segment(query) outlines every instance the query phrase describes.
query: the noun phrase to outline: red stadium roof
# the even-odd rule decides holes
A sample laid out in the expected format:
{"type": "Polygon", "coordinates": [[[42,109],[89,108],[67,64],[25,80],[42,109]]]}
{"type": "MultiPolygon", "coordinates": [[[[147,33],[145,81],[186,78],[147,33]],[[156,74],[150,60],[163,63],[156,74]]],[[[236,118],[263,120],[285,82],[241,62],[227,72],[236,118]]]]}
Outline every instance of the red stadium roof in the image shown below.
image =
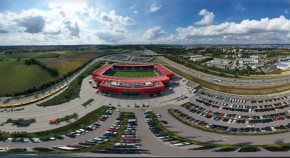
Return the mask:
{"type": "Polygon", "coordinates": [[[174,75],[174,73],[169,70],[161,65],[162,64],[156,64],[155,67],[160,70],[163,74],[169,77],[173,77],[174,75]]]}
{"type": "Polygon", "coordinates": [[[92,73],[92,75],[94,78],[101,75],[102,74],[109,69],[112,65],[113,64],[108,64],[104,66],[97,70],[92,73]]]}

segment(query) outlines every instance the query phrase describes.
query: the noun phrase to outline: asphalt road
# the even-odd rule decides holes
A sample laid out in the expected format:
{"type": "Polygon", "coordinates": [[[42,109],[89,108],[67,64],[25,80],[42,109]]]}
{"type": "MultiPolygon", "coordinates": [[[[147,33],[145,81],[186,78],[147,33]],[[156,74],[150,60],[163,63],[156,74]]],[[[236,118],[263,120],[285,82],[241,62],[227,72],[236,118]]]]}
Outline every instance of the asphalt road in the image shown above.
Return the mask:
{"type": "MultiPolygon", "coordinates": [[[[237,87],[266,87],[288,83],[290,82],[290,76],[280,76],[279,78],[257,79],[248,79],[246,78],[242,79],[228,78],[216,76],[191,69],[187,67],[172,61],[164,57],[160,56],[158,58],[170,64],[171,66],[176,68],[184,72],[195,76],[203,80],[209,81],[214,83],[219,84],[237,87]],[[212,80],[214,79],[218,79],[222,80],[222,83],[219,83],[212,80]]],[[[156,55],[158,54],[148,49],[146,51],[147,54],[156,55]]]]}

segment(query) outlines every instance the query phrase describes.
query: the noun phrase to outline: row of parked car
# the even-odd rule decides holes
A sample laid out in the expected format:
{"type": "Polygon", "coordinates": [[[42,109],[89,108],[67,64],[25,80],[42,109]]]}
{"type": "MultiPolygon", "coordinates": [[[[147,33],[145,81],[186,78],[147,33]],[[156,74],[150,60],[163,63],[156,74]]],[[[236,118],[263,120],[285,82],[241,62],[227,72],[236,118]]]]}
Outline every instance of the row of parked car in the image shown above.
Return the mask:
{"type": "Polygon", "coordinates": [[[137,126],[138,124],[137,119],[135,115],[135,113],[130,113],[128,117],[128,123],[126,128],[123,134],[119,140],[119,142],[115,143],[113,147],[111,148],[106,149],[106,152],[113,153],[121,153],[125,154],[130,153],[140,153],[142,150],[139,149],[140,141],[137,137],[137,126]]]}
{"type": "MultiPolygon", "coordinates": [[[[111,127],[110,127],[103,133],[98,137],[96,137],[92,139],[86,140],[83,142],[76,143],[65,145],[59,145],[51,147],[36,147],[31,150],[38,151],[43,151],[43,152],[59,150],[72,151],[77,151],[81,149],[82,148],[88,148],[88,147],[100,144],[103,144],[107,142],[114,136],[118,133],[118,129],[119,129],[123,121],[123,114],[120,114],[120,115],[116,121],[115,121],[111,127]]],[[[108,113],[104,113],[104,115],[106,114],[108,113]]],[[[107,116],[106,119],[108,118],[107,116]]],[[[76,137],[71,137],[74,138],[76,137]]],[[[77,134],[76,136],[78,136],[77,134]]]]}
{"type": "Polygon", "coordinates": [[[187,150],[196,150],[210,152],[262,152],[260,151],[269,152],[286,152],[290,150],[290,146],[284,145],[286,146],[276,147],[244,147],[240,148],[228,147],[223,147],[225,148],[214,146],[204,146],[195,148],[191,148],[187,150]]]}
{"type": "MultiPolygon", "coordinates": [[[[199,95],[202,96],[203,96],[216,100],[220,100],[222,104],[223,103],[228,104],[226,103],[237,103],[238,105],[242,103],[243,104],[239,106],[244,106],[242,105],[248,102],[252,104],[251,105],[249,108],[245,108],[247,109],[251,108],[257,112],[274,111],[272,110],[282,109],[288,107],[289,107],[289,100],[288,96],[277,96],[272,98],[268,98],[263,100],[255,100],[247,101],[246,99],[228,98],[215,95],[205,91],[199,91],[199,95]],[[263,103],[269,103],[271,104],[264,105],[260,105],[263,103]]],[[[229,109],[230,110],[235,111],[235,108],[228,107],[229,109]]],[[[230,104],[232,105],[234,104],[230,104]]],[[[247,112],[246,110],[245,112],[247,112]]]]}
{"type": "Polygon", "coordinates": [[[203,91],[205,90],[201,90],[197,92],[199,95],[202,95],[212,98],[223,101],[223,102],[234,103],[247,103],[247,100],[246,99],[232,98],[228,98],[220,96],[217,96],[208,92],[203,91]]]}
{"type": "Polygon", "coordinates": [[[208,122],[201,120],[195,118],[184,113],[178,109],[174,109],[174,113],[175,113],[182,119],[188,122],[193,125],[198,126],[202,128],[206,128],[211,130],[227,132],[232,133],[238,132],[241,133],[247,133],[252,132],[250,133],[261,132],[272,132],[278,130],[285,130],[290,128],[290,123],[286,125],[274,126],[268,126],[261,128],[255,128],[254,126],[240,127],[241,128],[231,127],[226,125],[222,125],[210,124],[208,122]]]}
{"type": "Polygon", "coordinates": [[[273,122],[276,121],[286,120],[290,118],[290,114],[289,116],[290,111],[282,112],[273,114],[261,115],[244,115],[230,114],[218,112],[206,109],[195,104],[191,103],[185,106],[185,108],[189,111],[193,113],[204,117],[207,119],[211,119],[215,121],[221,121],[229,123],[235,123],[248,125],[248,124],[267,123],[273,122]]]}
{"type": "Polygon", "coordinates": [[[170,142],[171,145],[177,147],[191,145],[191,143],[187,142],[183,142],[177,141],[172,138],[168,135],[163,132],[162,131],[153,120],[150,114],[145,113],[144,115],[146,122],[149,127],[149,129],[155,137],[159,139],[164,142],[170,142]]]}
{"type": "MultiPolygon", "coordinates": [[[[66,138],[76,138],[76,137],[84,135],[94,130],[98,129],[101,125],[99,121],[103,122],[107,120],[112,113],[113,113],[115,109],[114,107],[110,107],[100,118],[99,120],[84,128],[79,129],[73,132],[68,133],[64,135],[58,135],[49,137],[45,137],[37,138],[38,137],[30,138],[8,138],[2,141],[7,142],[28,143],[30,142],[37,143],[53,141],[58,140],[62,140],[66,138]]],[[[92,145],[92,143],[90,144],[88,139],[88,141],[79,143],[77,144],[70,144],[66,146],[53,146],[52,148],[44,147],[36,147],[32,149],[35,151],[45,151],[64,150],[72,151],[75,150],[79,150],[80,148],[87,147],[89,147],[85,145],[92,145]]],[[[18,152],[16,151],[23,152],[28,150],[25,148],[14,148],[10,150],[13,151],[18,152]]],[[[116,132],[117,125],[114,124],[112,128],[108,129],[108,131],[112,131],[116,132]]],[[[99,143],[107,141],[106,139],[101,138],[95,141],[99,143]]],[[[9,147],[5,147],[2,149],[1,147],[0,151],[7,151],[9,147]]],[[[107,135],[109,134],[104,134],[101,136],[107,135]]]]}
{"type": "Polygon", "coordinates": [[[243,112],[266,112],[280,110],[289,107],[290,104],[287,101],[274,103],[266,105],[246,105],[234,104],[230,104],[222,102],[215,101],[211,99],[209,99],[205,97],[200,96],[200,97],[196,99],[196,101],[210,107],[216,108],[224,110],[236,111],[243,112]]]}
{"type": "Polygon", "coordinates": [[[250,101],[245,99],[235,98],[227,98],[223,96],[219,96],[211,93],[204,90],[203,91],[199,91],[198,94],[201,95],[209,97],[214,99],[224,101],[222,102],[235,103],[250,103],[255,105],[256,104],[276,102],[277,102],[281,101],[280,102],[284,100],[284,101],[286,100],[287,101],[289,97],[287,96],[276,96],[271,98],[259,99],[260,100],[251,99],[250,101]]]}

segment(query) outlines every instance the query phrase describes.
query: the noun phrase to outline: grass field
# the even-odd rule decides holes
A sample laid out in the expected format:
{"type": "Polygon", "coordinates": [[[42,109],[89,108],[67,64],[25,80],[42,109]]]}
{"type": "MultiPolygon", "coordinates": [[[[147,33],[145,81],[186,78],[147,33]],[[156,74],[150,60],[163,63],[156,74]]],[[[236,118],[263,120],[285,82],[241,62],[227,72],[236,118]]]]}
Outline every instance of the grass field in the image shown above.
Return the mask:
{"type": "Polygon", "coordinates": [[[95,53],[95,55],[91,55],[85,54],[87,55],[70,52],[59,51],[57,52],[45,52],[34,53],[12,54],[8,54],[0,53],[0,59],[3,59],[0,62],[0,72],[5,75],[1,75],[0,80],[0,96],[4,96],[13,94],[17,92],[24,91],[30,88],[36,87],[37,88],[44,84],[62,77],[65,74],[76,69],[81,66],[89,60],[99,54],[95,53]],[[24,61],[31,58],[34,58],[39,61],[51,67],[55,68],[59,71],[60,75],[56,77],[51,76],[49,72],[36,65],[31,65],[29,66],[24,64],[24,61]]]}
{"type": "Polygon", "coordinates": [[[61,51],[49,52],[23,53],[17,54],[6,54],[0,51],[0,70],[1,74],[0,79],[0,96],[5,96],[14,94],[18,92],[22,92],[34,87],[38,88],[42,85],[51,81],[56,80],[62,77],[69,72],[73,71],[81,66],[90,60],[102,55],[111,54],[113,52],[107,52],[104,50],[92,49],[92,50],[80,52],[61,51]],[[49,72],[43,69],[36,65],[32,65],[28,66],[24,64],[24,61],[31,58],[34,58],[50,67],[54,68],[58,70],[60,75],[57,77],[52,77],[49,72]]]}
{"type": "Polygon", "coordinates": [[[124,77],[135,78],[150,77],[156,76],[157,75],[153,72],[155,71],[114,71],[112,75],[112,76],[119,77],[124,77]]]}
{"type": "Polygon", "coordinates": [[[42,85],[44,83],[54,80],[55,78],[53,77],[45,70],[36,65],[31,65],[29,66],[24,64],[24,61],[8,60],[10,61],[0,61],[0,70],[1,74],[0,79],[0,96],[4,95],[5,94],[13,94],[11,93],[27,90],[27,88],[38,87],[42,85]]]}

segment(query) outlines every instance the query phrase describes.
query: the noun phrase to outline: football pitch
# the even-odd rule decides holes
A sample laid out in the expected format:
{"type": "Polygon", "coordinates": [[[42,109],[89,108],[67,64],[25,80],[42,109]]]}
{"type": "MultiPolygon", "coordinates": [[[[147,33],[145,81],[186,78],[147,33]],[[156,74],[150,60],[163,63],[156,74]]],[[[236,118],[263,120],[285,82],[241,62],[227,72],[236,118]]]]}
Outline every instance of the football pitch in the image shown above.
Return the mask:
{"type": "Polygon", "coordinates": [[[119,77],[126,77],[137,78],[148,77],[152,77],[157,75],[153,72],[155,71],[114,71],[112,75],[112,76],[119,77]]]}

